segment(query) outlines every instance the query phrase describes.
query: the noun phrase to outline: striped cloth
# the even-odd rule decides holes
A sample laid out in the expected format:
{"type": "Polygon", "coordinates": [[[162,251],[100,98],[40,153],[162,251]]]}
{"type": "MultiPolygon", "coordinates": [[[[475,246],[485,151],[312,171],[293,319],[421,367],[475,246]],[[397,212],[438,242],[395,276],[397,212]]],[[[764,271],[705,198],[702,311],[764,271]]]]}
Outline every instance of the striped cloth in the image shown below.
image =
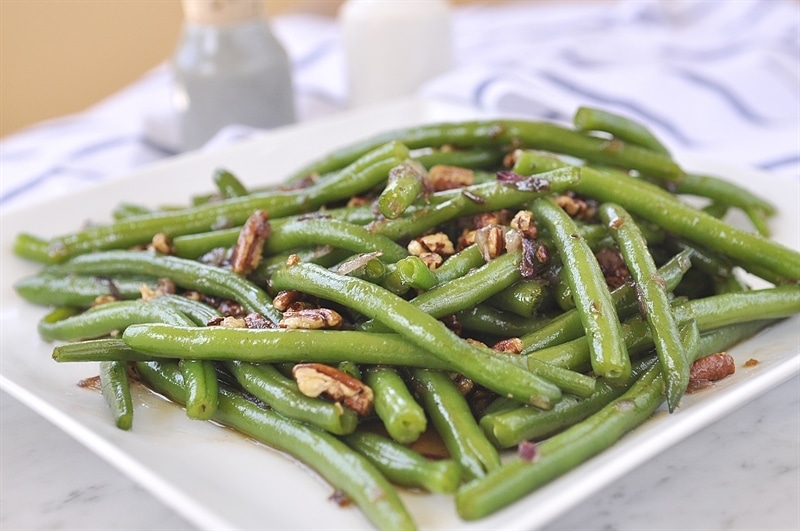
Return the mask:
{"type": "MultiPolygon", "coordinates": [[[[800,176],[800,4],[794,0],[622,0],[615,2],[514,2],[454,7],[454,64],[451,70],[427,83],[418,93],[423,97],[470,105],[486,111],[542,119],[569,121],[579,105],[594,106],[624,114],[648,125],[674,151],[795,177],[800,176]]],[[[119,177],[150,162],[174,155],[174,126],[169,108],[170,75],[164,64],[134,84],[84,112],[37,125],[0,141],[0,206],[4,209],[56,196],[99,181],[119,177]]],[[[346,110],[347,91],[341,36],[335,19],[305,15],[287,15],[273,18],[272,27],[292,58],[299,121],[307,121],[346,110]]],[[[234,126],[222,130],[209,146],[229,143],[260,132],[234,126]]]]}

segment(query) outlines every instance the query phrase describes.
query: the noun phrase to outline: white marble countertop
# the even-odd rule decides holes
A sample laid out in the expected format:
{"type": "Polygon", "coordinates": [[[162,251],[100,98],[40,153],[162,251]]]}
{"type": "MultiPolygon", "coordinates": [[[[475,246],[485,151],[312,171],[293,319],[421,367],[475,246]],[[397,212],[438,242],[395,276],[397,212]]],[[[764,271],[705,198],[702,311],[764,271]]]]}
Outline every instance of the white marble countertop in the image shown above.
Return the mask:
{"type": "MultiPolygon", "coordinates": [[[[794,378],[692,436],[617,481],[547,526],[547,529],[616,530],[670,529],[779,530],[800,530],[800,375],[794,378]]],[[[106,529],[111,530],[157,529],[166,530],[196,529],[193,525],[120,472],[5,392],[0,393],[0,530],[106,529]]]]}

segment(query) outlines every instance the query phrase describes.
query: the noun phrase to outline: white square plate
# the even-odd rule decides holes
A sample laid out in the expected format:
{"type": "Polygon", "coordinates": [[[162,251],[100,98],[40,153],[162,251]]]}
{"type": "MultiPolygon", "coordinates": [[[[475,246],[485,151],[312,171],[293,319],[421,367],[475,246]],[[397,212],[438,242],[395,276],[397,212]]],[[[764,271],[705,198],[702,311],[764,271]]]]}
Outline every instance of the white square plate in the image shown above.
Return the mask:
{"type": "MultiPolygon", "coordinates": [[[[280,181],[287,174],[328,151],[379,132],[416,124],[479,117],[476,111],[437,103],[412,100],[338,116],[324,121],[290,127],[232,147],[177,157],[127,177],[90,188],[75,195],[2,213],[1,222],[2,287],[0,304],[0,383],[3,388],[97,453],[202,529],[292,528],[339,529],[367,529],[371,526],[356,509],[342,509],[328,499],[332,489],[300,463],[231,431],[209,423],[189,420],[181,410],[142,390],[137,391],[134,427],[129,433],[115,428],[100,394],[76,387],[78,380],[97,374],[94,364],[57,364],[51,360],[51,346],[37,337],[36,323],[47,310],[27,304],[14,293],[11,285],[18,279],[35,273],[40,267],[16,258],[10,249],[19,231],[47,237],[79,229],[86,221],[106,222],[114,205],[125,202],[149,205],[185,204],[190,196],[212,190],[211,172],[220,167],[228,168],[248,186],[280,181]]],[[[672,445],[800,371],[800,317],[794,316],[732,350],[737,363],[737,373],[703,392],[685,397],[678,412],[671,415],[660,412],[609,450],[511,506],[480,522],[463,522],[457,517],[452,500],[444,496],[402,493],[420,528],[437,529],[535,528],[547,523],[597,490],[672,445]],[[743,362],[752,357],[760,362],[752,368],[743,368],[743,362]]],[[[800,248],[800,182],[691,159],[677,157],[686,168],[720,175],[770,198],[779,210],[771,222],[775,239],[792,248],[800,248]]]]}

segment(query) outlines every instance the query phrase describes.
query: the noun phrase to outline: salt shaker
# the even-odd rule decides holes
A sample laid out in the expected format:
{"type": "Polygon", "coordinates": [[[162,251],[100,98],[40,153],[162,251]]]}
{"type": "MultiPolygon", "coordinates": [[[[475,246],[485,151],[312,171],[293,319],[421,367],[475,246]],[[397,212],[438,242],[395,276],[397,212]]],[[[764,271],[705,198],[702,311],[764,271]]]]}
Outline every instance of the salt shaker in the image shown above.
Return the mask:
{"type": "Polygon", "coordinates": [[[238,124],[267,129],[291,123],[295,120],[295,114],[290,65],[287,53],[272,33],[263,10],[263,0],[183,0],[184,22],[179,43],[172,59],[174,86],[172,97],[178,120],[179,145],[182,150],[190,150],[201,146],[226,125],[238,124]]]}
{"type": "Polygon", "coordinates": [[[347,0],[340,9],[339,15],[347,66],[347,77],[349,88],[349,105],[355,107],[377,103],[413,94],[423,83],[449,69],[452,61],[452,36],[449,5],[447,1],[433,0],[410,1],[406,0],[347,0]]]}

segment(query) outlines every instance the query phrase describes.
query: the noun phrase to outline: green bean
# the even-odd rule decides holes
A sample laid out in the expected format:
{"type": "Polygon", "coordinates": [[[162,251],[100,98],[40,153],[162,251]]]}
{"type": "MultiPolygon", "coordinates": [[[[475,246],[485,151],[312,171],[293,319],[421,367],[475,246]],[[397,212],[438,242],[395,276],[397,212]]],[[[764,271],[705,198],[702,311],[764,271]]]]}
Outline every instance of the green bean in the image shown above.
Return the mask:
{"type": "Polygon", "coordinates": [[[435,165],[446,165],[472,169],[493,169],[502,167],[503,159],[505,155],[504,151],[499,149],[472,149],[464,150],[442,149],[429,149],[419,153],[412,153],[412,158],[422,164],[425,168],[429,169],[435,165]]]}
{"type": "Polygon", "coordinates": [[[545,281],[539,280],[520,280],[514,284],[491,296],[486,301],[488,305],[514,313],[523,317],[531,317],[541,310],[547,308],[552,301],[552,293],[545,281]]]}
{"type": "Polygon", "coordinates": [[[429,367],[450,370],[450,365],[409,342],[397,334],[372,333],[344,330],[256,329],[216,327],[175,326],[156,323],[129,326],[123,334],[123,340],[135,350],[158,357],[205,359],[221,361],[238,360],[255,363],[314,362],[333,364],[348,360],[361,364],[429,367]]]}
{"type": "Polygon", "coordinates": [[[394,293],[399,295],[403,295],[410,289],[427,290],[432,288],[437,282],[434,272],[430,270],[423,260],[416,256],[409,256],[398,261],[390,267],[387,272],[377,283],[394,293]]]}
{"type": "Polygon", "coordinates": [[[237,361],[228,361],[225,366],[245,390],[268,405],[277,412],[289,418],[308,423],[333,434],[340,435],[351,433],[355,430],[358,422],[358,415],[352,410],[318,398],[308,397],[300,392],[295,382],[270,365],[266,364],[255,364],[237,361]]]}
{"type": "Polygon", "coordinates": [[[173,255],[183,258],[197,259],[206,253],[218,248],[230,249],[235,244],[242,229],[241,225],[236,227],[184,235],[178,236],[172,240],[173,255]]]}
{"type": "MultiPolygon", "coordinates": [[[[181,235],[172,239],[172,246],[175,255],[184,258],[197,258],[216,248],[230,248],[235,244],[241,231],[241,225],[230,228],[181,235]]],[[[358,225],[364,225],[374,220],[375,216],[369,205],[363,206],[336,208],[325,208],[312,213],[307,213],[290,216],[274,217],[270,220],[270,226],[273,233],[280,230],[281,224],[312,219],[322,220],[329,219],[334,219],[358,225]]]]}
{"type": "MultiPolygon", "coordinates": [[[[523,343],[523,354],[528,354],[535,351],[562,343],[583,336],[585,332],[577,310],[572,309],[557,316],[546,324],[520,338],[523,343]]],[[[658,270],[657,274],[663,281],[668,290],[673,290],[678,284],[692,264],[690,257],[692,251],[687,249],[680,252],[673,257],[658,270]]],[[[628,317],[639,309],[636,290],[629,282],[612,291],[611,295],[620,318],[628,317]]]]}
{"type": "Polygon", "coordinates": [[[564,392],[583,398],[590,396],[595,391],[596,385],[596,378],[585,374],[539,360],[534,357],[523,358],[519,356],[514,356],[513,359],[519,363],[525,365],[532,373],[540,376],[558,386],[564,392]]]}
{"type": "MultiPolygon", "coordinates": [[[[696,316],[701,332],[715,328],[757,319],[771,319],[784,318],[800,311],[800,285],[787,285],[771,288],[727,293],[690,301],[685,304],[687,310],[696,316]]],[[[680,307],[675,309],[677,318],[681,319],[680,307]]]]}
{"type": "MultiPolygon", "coordinates": [[[[495,471],[462,487],[456,494],[457,511],[461,517],[468,520],[478,519],[512,503],[542,485],[566,472],[615,443],[623,435],[648,419],[664,399],[660,364],[654,364],[621,396],[611,401],[596,414],[535,446],[534,459],[514,458],[495,471]]],[[[693,359],[715,352],[732,345],[751,335],[766,325],[769,321],[754,321],[745,325],[721,329],[699,338],[697,347],[693,349],[693,359]]],[[[685,336],[684,340],[691,343],[694,339],[685,336]]]]}
{"type": "Polygon", "coordinates": [[[669,151],[647,127],[629,118],[600,109],[582,106],[578,108],[573,118],[573,123],[578,131],[599,131],[609,133],[614,137],[638,146],[669,156],[669,151]]]}
{"type": "Polygon", "coordinates": [[[666,394],[669,411],[674,411],[689,382],[690,361],[685,357],[676,320],[673,315],[666,286],[658,275],[656,266],[645,241],[633,219],[625,210],[613,203],[600,204],[599,213],[602,221],[606,224],[616,243],[633,281],[639,302],[648,324],[662,370],[662,377],[666,384],[666,394]]]}
{"type": "Polygon", "coordinates": [[[296,171],[290,176],[290,180],[300,179],[313,174],[325,174],[343,167],[390,139],[401,142],[410,149],[435,148],[446,144],[459,148],[514,148],[546,150],[585,159],[594,162],[637,170],[644,174],[667,179],[679,179],[683,174],[682,169],[666,155],[615,140],[611,142],[604,139],[590,137],[579,132],[550,123],[512,120],[479,120],[465,122],[432,124],[392,131],[340,149],[296,171]]]}
{"type": "Polygon", "coordinates": [[[218,394],[219,386],[215,367],[213,362],[202,360],[180,359],[179,364],[186,390],[186,399],[185,407],[187,415],[191,418],[199,420],[208,420],[214,416],[218,403],[218,394]]]}
{"type": "Polygon", "coordinates": [[[102,274],[106,275],[129,274],[142,274],[158,278],[171,278],[175,284],[185,288],[237,301],[247,310],[260,313],[275,323],[280,322],[281,316],[273,307],[270,297],[262,290],[250,282],[228,270],[181,258],[139,251],[107,251],[78,256],[67,262],[49,267],[44,270],[54,274],[102,274]]]}
{"type": "Polygon", "coordinates": [[[547,408],[559,399],[561,394],[557,387],[506,360],[496,356],[490,350],[471,345],[450,331],[443,323],[396,295],[380,287],[359,279],[342,276],[315,265],[300,263],[276,272],[272,279],[275,289],[294,289],[356,309],[367,317],[380,321],[418,347],[429,351],[435,356],[451,365],[453,369],[501,394],[508,394],[524,402],[547,408]]]}
{"type": "Polygon", "coordinates": [[[147,354],[138,352],[129,347],[123,340],[114,338],[107,338],[66,343],[55,346],[51,355],[56,362],[100,362],[117,361],[121,362],[134,361],[153,361],[155,357],[147,354]]]}
{"type": "MultiPolygon", "coordinates": [[[[284,417],[277,413],[262,408],[224,386],[220,390],[218,407],[213,419],[220,423],[233,428],[263,443],[288,453],[315,470],[332,485],[346,494],[377,528],[389,530],[414,529],[415,524],[391,485],[366,459],[353,451],[345,444],[326,432],[284,417]]],[[[182,379],[174,364],[152,363],[137,363],[138,371],[147,385],[176,402],[182,403],[186,400],[182,379]]]]}
{"type": "Polygon", "coordinates": [[[114,418],[117,427],[124,430],[130,430],[133,422],[133,406],[126,364],[118,361],[104,361],[99,364],[99,375],[101,387],[101,392],[114,418]]]}
{"type": "Polygon", "coordinates": [[[424,190],[424,169],[411,162],[406,162],[392,169],[389,173],[387,185],[378,197],[377,204],[379,212],[388,219],[394,219],[400,216],[417,198],[424,190]]]}
{"type": "Polygon", "coordinates": [[[179,311],[189,318],[196,326],[205,326],[214,318],[221,316],[221,313],[216,309],[205,303],[187,298],[179,295],[165,294],[150,300],[151,303],[158,304],[162,304],[175,309],[179,311]]]}
{"type": "Polygon", "coordinates": [[[405,216],[394,220],[384,219],[378,220],[367,226],[370,230],[396,241],[410,238],[423,233],[443,223],[460,217],[499,210],[525,204],[537,198],[553,192],[562,191],[574,186],[580,178],[580,171],[576,167],[571,171],[552,171],[537,175],[533,182],[517,185],[495,181],[428,196],[429,205],[409,210],[405,216]],[[445,200],[436,202],[437,197],[445,200]]]}
{"type": "MultiPolygon", "coordinates": [[[[628,387],[611,386],[606,382],[600,381],[594,394],[589,398],[583,400],[567,395],[550,410],[546,411],[518,404],[511,407],[497,408],[481,416],[480,426],[492,442],[500,448],[509,448],[525,440],[541,440],[586,418],[601,408],[612,399],[622,394],[628,387]]],[[[702,335],[699,339],[700,357],[723,350],[748,337],[775,321],[765,320],[732,325],[715,329],[702,335]]],[[[633,367],[634,378],[638,378],[642,371],[653,365],[657,360],[651,357],[638,361],[633,367]]]]}
{"type": "MultiPolygon", "coordinates": [[[[127,326],[122,339],[135,351],[158,358],[182,358],[223,361],[236,360],[259,363],[302,362],[306,361],[333,364],[349,360],[360,364],[420,367],[453,370],[451,363],[437,357],[394,334],[385,334],[338,330],[245,329],[221,327],[176,326],[156,323],[127,326]]],[[[534,382],[547,381],[542,385],[547,390],[561,386],[577,394],[590,393],[594,383],[592,378],[545,364],[537,364],[516,356],[480,348],[479,353],[494,362],[501,362],[519,370],[534,382]],[[523,367],[528,363],[528,371],[523,367]]]]}
{"type": "Polygon", "coordinates": [[[712,202],[702,208],[702,210],[716,218],[722,219],[726,216],[730,209],[730,206],[726,204],[717,202],[712,202]]]}
{"type": "Polygon", "coordinates": [[[425,369],[414,369],[411,374],[414,391],[419,397],[431,422],[451,455],[461,468],[463,476],[467,479],[481,477],[500,466],[500,458],[498,453],[480,429],[464,397],[446,373],[425,369]]]}
{"type": "Polygon", "coordinates": [[[583,398],[567,395],[550,410],[545,411],[525,405],[517,405],[511,409],[503,409],[483,416],[480,420],[479,424],[491,442],[499,448],[510,448],[526,440],[541,440],[587,418],[601,409],[613,399],[622,395],[643,372],[654,364],[653,358],[647,358],[632,365],[632,379],[623,385],[612,385],[606,381],[598,382],[596,389],[590,396],[583,398]]]}
{"type": "Polygon", "coordinates": [[[343,221],[332,219],[311,219],[284,223],[274,230],[266,242],[264,248],[264,253],[268,255],[280,253],[298,247],[304,247],[322,243],[336,247],[343,248],[355,253],[363,253],[377,251],[382,253],[381,259],[388,262],[394,262],[408,256],[408,251],[385,236],[371,232],[363,227],[343,221]]]}
{"type": "Polygon", "coordinates": [[[426,459],[418,453],[381,435],[365,431],[358,431],[344,437],[344,441],[352,448],[372,462],[393,484],[411,488],[419,488],[436,493],[450,494],[455,492],[461,480],[461,471],[457,463],[453,459],[432,460],[426,459]]]}
{"type": "MultiPolygon", "coordinates": [[[[372,252],[354,255],[334,266],[330,268],[340,274],[352,276],[370,281],[374,283],[383,283],[397,264],[385,264],[380,261],[380,252],[372,252]]],[[[407,257],[397,263],[406,260],[411,257],[407,257]]]]}
{"type": "Polygon", "coordinates": [[[427,427],[427,420],[424,410],[414,399],[401,376],[392,367],[374,367],[366,370],[364,382],[374,391],[374,410],[392,439],[402,444],[406,444],[416,441],[427,427]]]}
{"type": "Polygon", "coordinates": [[[334,267],[349,259],[353,256],[351,252],[343,249],[334,249],[328,246],[320,246],[304,249],[296,249],[291,252],[264,258],[254,272],[247,277],[260,286],[269,286],[269,280],[276,271],[284,267],[288,260],[298,258],[304,262],[314,263],[324,267],[334,267]]]}
{"type": "Polygon", "coordinates": [[[715,203],[727,205],[745,210],[754,208],[766,216],[771,216],[775,214],[776,210],[773,204],[750,191],[732,182],[714,176],[691,173],[687,173],[679,183],[669,183],[669,189],[672,193],[694,195],[709,198],[715,203]]]}
{"type": "Polygon", "coordinates": [[[149,242],[155,233],[164,233],[172,237],[220,227],[221,220],[228,226],[242,224],[256,210],[263,209],[273,218],[309,211],[329,202],[345,199],[369,189],[384,180],[390,169],[408,157],[408,150],[399,143],[388,143],[366,154],[334,176],[310,187],[294,191],[255,193],[248,195],[175,211],[161,211],[104,225],[94,226],[79,232],[54,238],[48,242],[46,256],[42,256],[40,243],[32,244],[28,238],[18,237],[14,250],[27,258],[38,259],[47,263],[60,262],[80,254],[94,251],[128,247],[149,242]]]}
{"type": "MultiPolygon", "coordinates": [[[[680,322],[695,318],[701,333],[717,328],[755,320],[784,318],[800,311],[800,286],[788,285],[779,287],[715,295],[678,304],[673,307],[676,319],[680,322]]],[[[589,364],[589,349],[586,337],[581,337],[564,343],[532,352],[528,356],[554,365],[579,371],[589,364]]],[[[622,328],[624,341],[630,351],[652,348],[653,344],[647,324],[641,317],[637,316],[626,320],[622,328]]]]}
{"type": "Polygon", "coordinates": [[[154,289],[157,284],[153,278],[141,276],[118,277],[112,278],[100,276],[68,275],[64,276],[43,273],[21,279],[14,283],[14,289],[20,297],[34,304],[57,306],[69,306],[84,308],[91,306],[99,297],[108,296],[124,300],[135,299],[141,296],[140,287],[144,285],[154,289]]]}
{"type": "MultiPolygon", "coordinates": [[[[760,266],[775,273],[795,280],[800,279],[800,253],[772,240],[767,239],[760,235],[732,226],[700,210],[680,202],[660,188],[647,182],[616,172],[612,173],[597,171],[588,167],[581,167],[581,181],[573,187],[575,191],[600,201],[617,202],[631,214],[657,224],[665,230],[746,264],[760,266]]],[[[515,170],[522,173],[545,160],[541,156],[530,152],[517,156],[515,170]]],[[[545,168],[559,167],[559,163],[551,161],[545,168]]]]}
{"type": "Polygon", "coordinates": [[[12,250],[15,255],[25,259],[37,262],[44,263],[51,261],[51,254],[59,250],[51,248],[51,244],[48,240],[26,233],[18,233],[13,244],[12,250]]]}
{"type": "Polygon", "coordinates": [[[153,210],[144,206],[127,203],[121,203],[116,206],[112,212],[112,216],[114,220],[120,220],[151,213],[153,210]]]}
{"type": "Polygon", "coordinates": [[[129,325],[139,323],[161,322],[176,325],[193,325],[192,321],[179,311],[159,305],[153,304],[139,300],[108,303],[98,306],[91,310],[52,322],[46,319],[40,321],[37,328],[41,337],[48,341],[72,341],[102,337],[116,331],[124,330],[129,325]]]}
{"type": "Polygon", "coordinates": [[[213,180],[218,189],[221,196],[226,199],[231,198],[240,197],[248,195],[248,191],[235,175],[229,171],[222,169],[220,169],[214,172],[213,180]]]}
{"type": "Polygon", "coordinates": [[[744,212],[751,222],[758,233],[764,237],[769,237],[771,233],[767,219],[763,210],[749,205],[748,207],[744,208],[744,212]]]}
{"type": "Polygon", "coordinates": [[[471,269],[479,267],[485,263],[482,253],[476,244],[472,244],[446,259],[441,266],[434,270],[433,273],[437,280],[437,284],[445,283],[460,277],[468,273],[471,269]]]}
{"type": "Polygon", "coordinates": [[[355,363],[350,360],[345,360],[337,364],[337,369],[349,375],[358,380],[362,380],[362,374],[361,369],[358,364],[355,363]]]}
{"type": "MultiPolygon", "coordinates": [[[[513,284],[521,278],[519,267],[521,256],[520,251],[501,255],[459,278],[432,288],[411,300],[410,304],[429,315],[437,319],[471,307],[513,284]]],[[[360,328],[367,331],[385,331],[390,328],[388,324],[372,320],[365,322],[360,328]]]]}
{"type": "Polygon", "coordinates": [[[613,383],[623,383],[628,379],[630,372],[630,361],[623,342],[619,319],[605,279],[592,252],[579,235],[574,222],[552,199],[544,198],[534,201],[531,207],[539,224],[547,230],[553,240],[564,267],[565,276],[572,290],[574,302],[589,341],[592,369],[599,376],[607,379],[613,383]]]}
{"type": "Polygon", "coordinates": [[[498,337],[523,337],[544,326],[552,319],[547,316],[537,316],[526,318],[490,307],[484,304],[479,304],[471,308],[455,313],[456,318],[463,329],[471,332],[498,337]]]}

